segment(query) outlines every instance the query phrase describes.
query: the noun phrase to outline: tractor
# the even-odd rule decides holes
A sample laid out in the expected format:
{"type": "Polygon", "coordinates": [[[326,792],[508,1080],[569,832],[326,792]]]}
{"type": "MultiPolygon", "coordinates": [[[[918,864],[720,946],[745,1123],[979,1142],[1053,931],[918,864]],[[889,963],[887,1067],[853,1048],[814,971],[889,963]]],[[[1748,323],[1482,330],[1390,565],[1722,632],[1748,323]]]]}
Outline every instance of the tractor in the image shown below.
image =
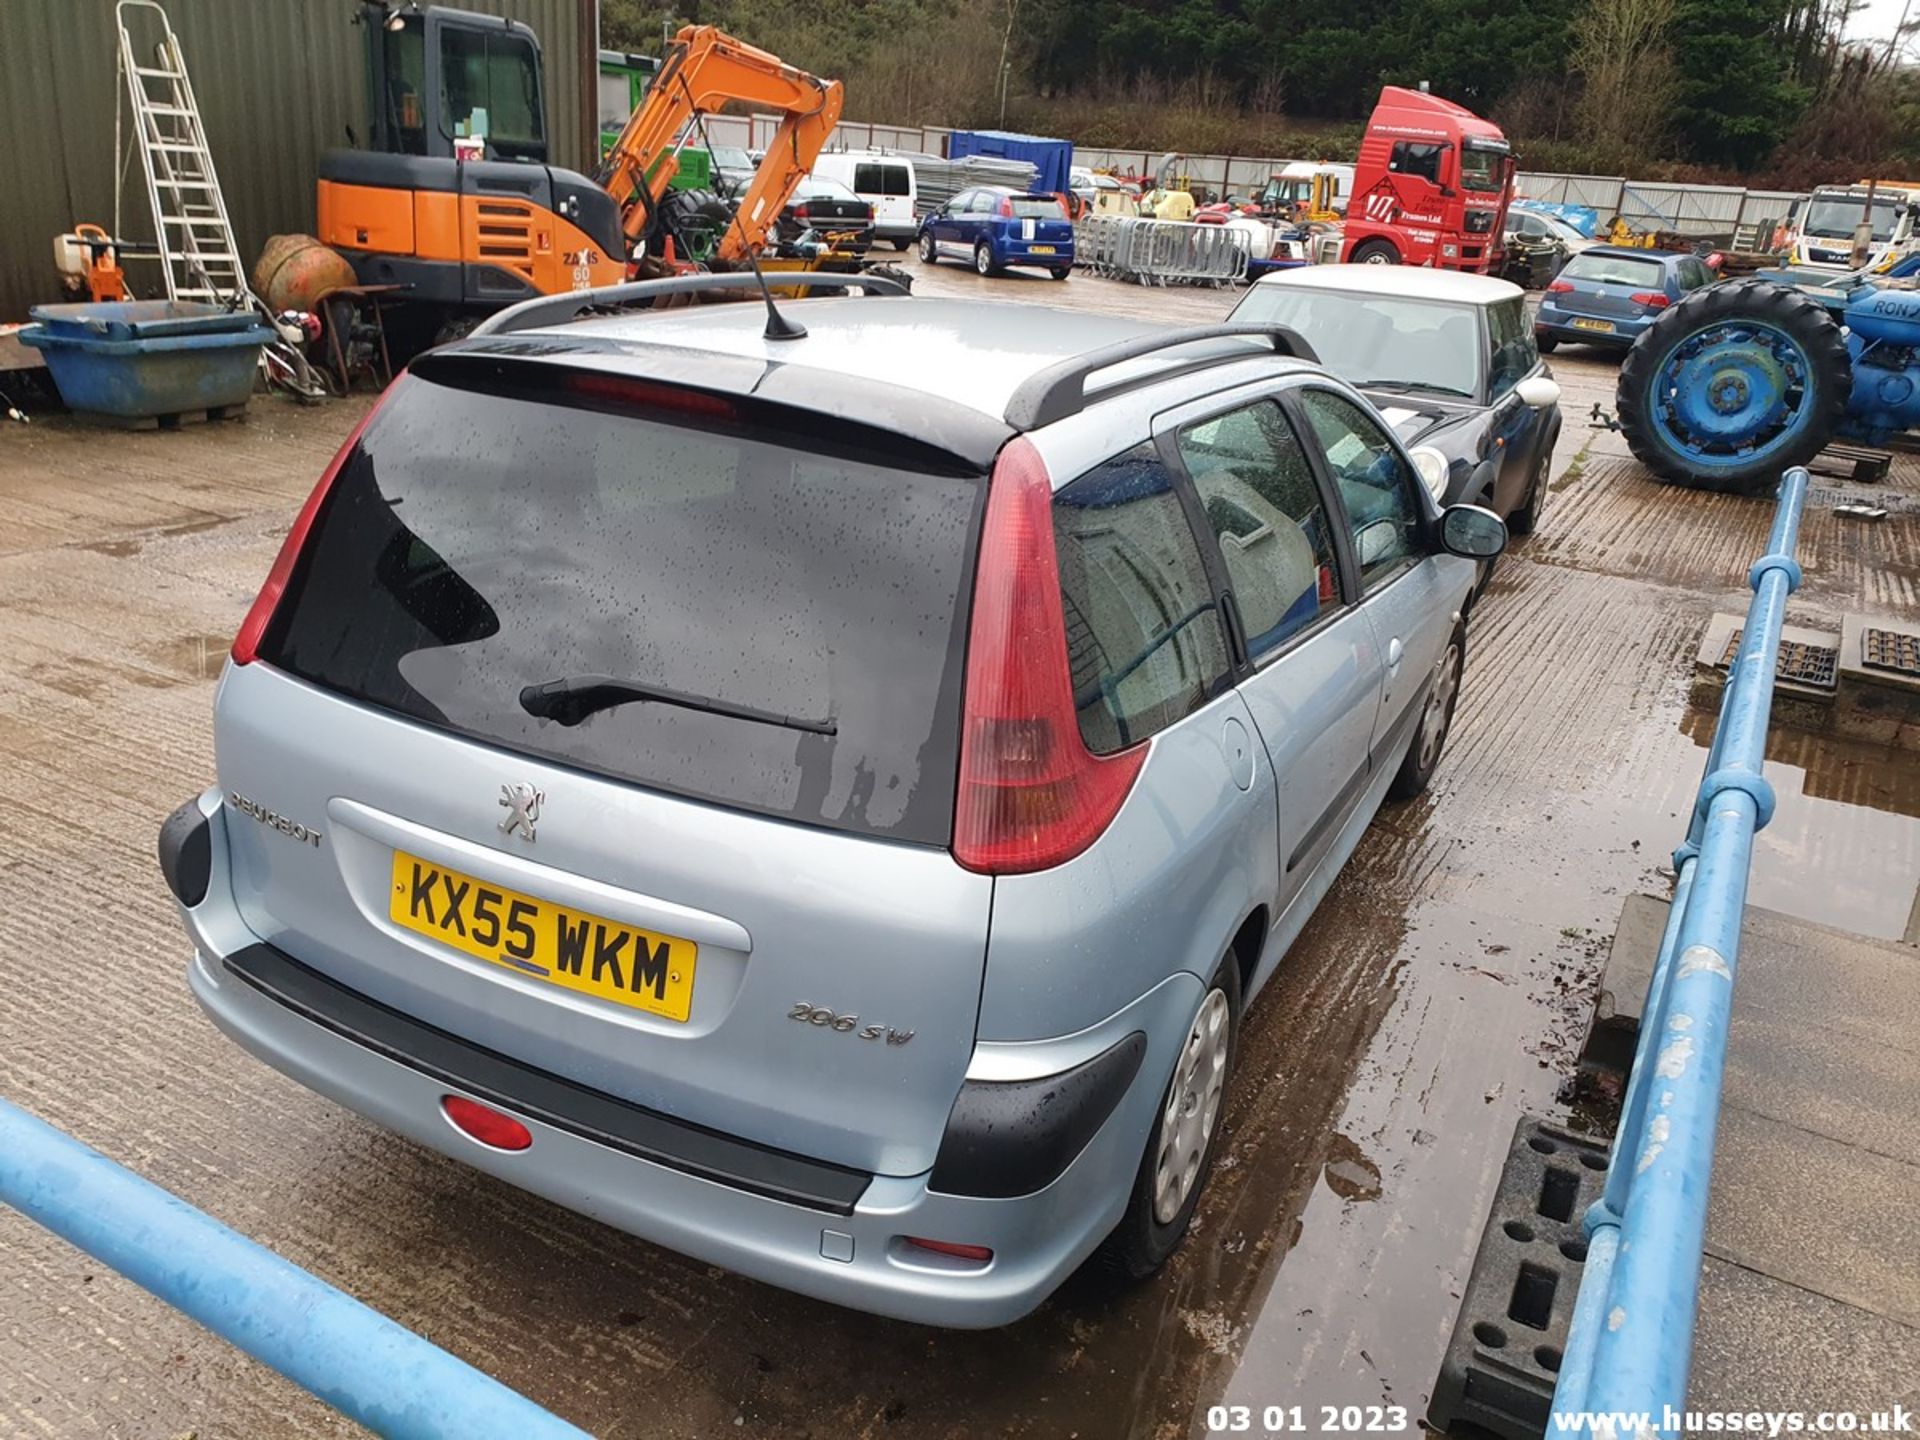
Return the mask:
{"type": "Polygon", "coordinates": [[[1900,273],[1920,269],[1919,255],[1883,274],[1836,276],[1825,283],[1787,271],[1702,287],[1672,306],[1638,338],[1621,368],[1616,400],[1619,423],[1634,454],[1662,480],[1701,489],[1750,494],[1769,493],[1785,469],[1804,464],[1836,438],[1878,445],[1897,433],[1920,427],[1920,278],[1900,273]]]}

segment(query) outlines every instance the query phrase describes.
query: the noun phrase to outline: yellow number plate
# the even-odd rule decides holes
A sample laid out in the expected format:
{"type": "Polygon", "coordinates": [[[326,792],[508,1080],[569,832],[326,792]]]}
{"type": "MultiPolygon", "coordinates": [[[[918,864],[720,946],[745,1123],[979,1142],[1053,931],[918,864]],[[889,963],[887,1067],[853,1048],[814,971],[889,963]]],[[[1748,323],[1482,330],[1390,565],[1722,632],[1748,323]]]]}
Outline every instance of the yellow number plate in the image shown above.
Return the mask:
{"type": "Polygon", "coordinates": [[[1029,252],[1032,254],[1038,254],[1051,255],[1055,253],[1056,247],[1049,245],[1034,244],[1029,246],[1029,252]]]}
{"type": "Polygon", "coordinates": [[[1577,318],[1571,322],[1573,328],[1593,331],[1612,332],[1614,328],[1612,321],[1595,319],[1577,318]]]}
{"type": "Polygon", "coordinates": [[[396,923],[468,954],[543,981],[681,1022],[688,1020],[698,947],[687,939],[650,933],[470,877],[396,850],[393,860],[389,917],[396,923]]]}

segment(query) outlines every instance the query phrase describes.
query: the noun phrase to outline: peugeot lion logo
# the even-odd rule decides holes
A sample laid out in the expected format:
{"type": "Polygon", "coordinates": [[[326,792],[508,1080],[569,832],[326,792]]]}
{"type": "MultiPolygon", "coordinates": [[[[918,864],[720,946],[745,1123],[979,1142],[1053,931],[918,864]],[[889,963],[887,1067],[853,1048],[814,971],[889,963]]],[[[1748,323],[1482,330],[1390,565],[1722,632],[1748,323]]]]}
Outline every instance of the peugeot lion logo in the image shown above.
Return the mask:
{"type": "Polygon", "coordinates": [[[503,834],[512,835],[517,829],[530,844],[536,839],[535,829],[544,799],[544,792],[526,783],[502,783],[498,804],[510,810],[509,816],[498,824],[503,834]]]}

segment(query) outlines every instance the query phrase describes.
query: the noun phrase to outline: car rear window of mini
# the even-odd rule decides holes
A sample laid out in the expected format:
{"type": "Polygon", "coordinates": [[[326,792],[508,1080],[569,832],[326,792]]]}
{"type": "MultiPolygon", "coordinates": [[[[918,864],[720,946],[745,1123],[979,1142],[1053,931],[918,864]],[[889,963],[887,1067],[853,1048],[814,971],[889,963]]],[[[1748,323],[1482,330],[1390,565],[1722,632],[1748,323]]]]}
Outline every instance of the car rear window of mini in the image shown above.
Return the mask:
{"type": "Polygon", "coordinates": [[[529,364],[543,379],[495,385],[409,377],[374,420],[336,478],[262,645],[261,659],[326,689],[425,725],[619,780],[839,830],[942,846],[951,839],[963,653],[983,477],[874,450],[828,448],[816,422],[806,434],[714,396],[529,364]]]}

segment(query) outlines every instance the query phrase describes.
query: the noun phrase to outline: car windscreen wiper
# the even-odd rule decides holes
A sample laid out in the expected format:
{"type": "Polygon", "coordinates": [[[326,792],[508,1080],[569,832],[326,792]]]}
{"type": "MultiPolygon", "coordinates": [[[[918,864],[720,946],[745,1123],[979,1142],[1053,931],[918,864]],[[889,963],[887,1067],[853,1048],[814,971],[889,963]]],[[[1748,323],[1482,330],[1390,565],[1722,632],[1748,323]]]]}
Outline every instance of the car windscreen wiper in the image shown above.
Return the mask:
{"type": "Polygon", "coordinates": [[[1381,389],[1403,393],[1416,390],[1470,398],[1471,391],[1424,381],[1376,379],[1355,382],[1359,388],[1381,389]]]}
{"type": "Polygon", "coordinates": [[[620,705],[638,702],[655,702],[746,721],[830,736],[838,734],[835,720],[803,718],[647,683],[625,680],[610,676],[589,674],[565,677],[521,689],[520,706],[534,717],[552,719],[565,726],[576,726],[592,715],[620,705]]]}

